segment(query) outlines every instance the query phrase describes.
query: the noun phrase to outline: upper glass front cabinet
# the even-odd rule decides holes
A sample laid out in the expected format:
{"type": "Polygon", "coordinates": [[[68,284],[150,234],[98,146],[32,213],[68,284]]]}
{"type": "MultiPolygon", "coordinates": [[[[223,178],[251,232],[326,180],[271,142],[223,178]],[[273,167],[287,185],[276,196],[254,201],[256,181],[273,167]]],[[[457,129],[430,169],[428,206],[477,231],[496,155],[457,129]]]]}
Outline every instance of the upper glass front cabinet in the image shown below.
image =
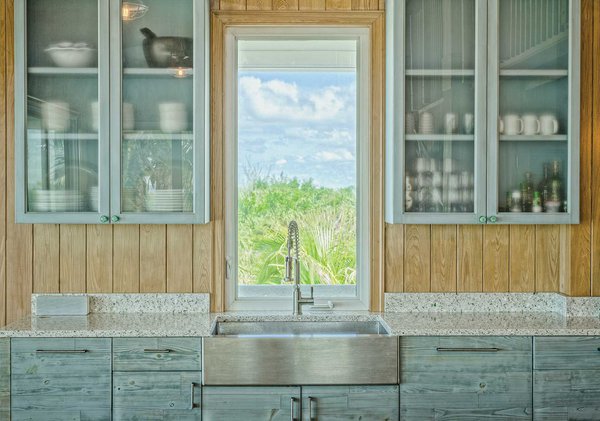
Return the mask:
{"type": "Polygon", "coordinates": [[[394,223],[572,223],[578,222],[578,180],[573,171],[578,161],[578,78],[570,70],[578,58],[579,5],[577,1],[495,0],[407,0],[386,2],[388,16],[387,125],[387,221],[394,223]]]}
{"type": "Polygon", "coordinates": [[[17,221],[22,222],[82,223],[191,223],[207,221],[208,193],[208,152],[206,83],[207,79],[207,3],[203,0],[28,0],[15,3],[16,27],[27,28],[16,32],[17,221]]]}

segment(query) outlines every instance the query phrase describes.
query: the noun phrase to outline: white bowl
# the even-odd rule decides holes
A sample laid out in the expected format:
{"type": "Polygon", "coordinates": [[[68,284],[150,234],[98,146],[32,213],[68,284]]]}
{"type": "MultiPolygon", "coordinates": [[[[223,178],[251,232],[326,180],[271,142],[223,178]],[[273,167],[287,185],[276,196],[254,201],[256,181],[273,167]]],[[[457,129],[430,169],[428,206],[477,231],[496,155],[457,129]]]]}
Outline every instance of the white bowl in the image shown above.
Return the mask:
{"type": "Polygon", "coordinates": [[[80,67],[89,67],[93,64],[96,54],[96,50],[89,47],[66,47],[52,46],[45,50],[49,55],[54,64],[59,67],[77,68],[80,67]]]}

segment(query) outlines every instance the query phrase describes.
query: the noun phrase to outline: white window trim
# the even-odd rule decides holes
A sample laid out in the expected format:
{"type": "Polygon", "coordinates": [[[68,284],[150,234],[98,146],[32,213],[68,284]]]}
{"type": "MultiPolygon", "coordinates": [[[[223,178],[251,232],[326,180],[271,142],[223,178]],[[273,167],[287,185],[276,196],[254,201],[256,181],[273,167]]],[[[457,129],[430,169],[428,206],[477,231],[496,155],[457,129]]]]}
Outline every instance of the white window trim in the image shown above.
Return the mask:
{"type": "MultiPolygon", "coordinates": [[[[291,288],[289,298],[241,298],[237,296],[237,209],[238,205],[237,182],[237,132],[238,111],[237,72],[237,41],[241,39],[357,39],[357,221],[357,297],[338,298],[322,297],[317,298],[317,304],[333,301],[335,310],[349,311],[369,309],[370,297],[370,158],[369,147],[371,135],[370,113],[371,107],[371,69],[370,32],[367,27],[283,26],[230,26],[225,31],[224,108],[228,113],[224,116],[225,204],[225,222],[226,280],[225,294],[227,311],[250,311],[255,310],[292,311],[292,299],[291,288]]],[[[300,227],[300,237],[302,240],[302,227],[300,227]]]]}

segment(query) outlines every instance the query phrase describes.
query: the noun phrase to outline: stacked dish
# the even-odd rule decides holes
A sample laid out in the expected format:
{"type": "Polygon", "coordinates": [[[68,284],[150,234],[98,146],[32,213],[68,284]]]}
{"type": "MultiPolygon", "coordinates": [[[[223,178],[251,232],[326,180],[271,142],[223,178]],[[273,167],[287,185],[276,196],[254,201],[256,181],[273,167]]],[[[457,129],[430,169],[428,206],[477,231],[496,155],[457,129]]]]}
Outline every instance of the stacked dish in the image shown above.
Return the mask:
{"type": "Polygon", "coordinates": [[[48,190],[41,189],[37,190],[34,190],[29,202],[31,210],[37,212],[71,212],[84,210],[87,204],[85,197],[81,192],[74,190],[48,190]]]}
{"type": "Polygon", "coordinates": [[[75,43],[69,42],[59,42],[61,43],[52,44],[48,46],[45,51],[48,53],[53,63],[58,67],[76,68],[83,67],[89,67],[94,63],[96,56],[96,49],[84,42],[75,43]]]}
{"type": "Polygon", "coordinates": [[[98,186],[92,186],[91,188],[90,186],[89,197],[89,205],[92,211],[98,211],[98,201],[99,203],[98,194],[98,186]]]}
{"type": "Polygon", "coordinates": [[[151,190],[146,193],[145,202],[146,210],[152,212],[183,212],[184,193],[184,189],[163,189],[161,190],[151,190]]]}

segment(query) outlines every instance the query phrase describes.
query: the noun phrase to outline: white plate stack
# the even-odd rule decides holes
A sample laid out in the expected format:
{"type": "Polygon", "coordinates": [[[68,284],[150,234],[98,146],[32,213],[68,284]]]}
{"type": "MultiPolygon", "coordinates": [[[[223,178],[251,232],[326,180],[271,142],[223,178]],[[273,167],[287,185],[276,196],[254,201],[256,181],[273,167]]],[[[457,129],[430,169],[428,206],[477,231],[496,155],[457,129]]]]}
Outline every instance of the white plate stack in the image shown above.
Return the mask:
{"type": "Polygon", "coordinates": [[[85,196],[81,192],[74,190],[48,190],[40,189],[34,191],[29,203],[32,211],[39,212],[73,212],[85,210],[87,204],[85,196]]]}
{"type": "Polygon", "coordinates": [[[92,211],[98,211],[98,205],[99,201],[98,196],[98,186],[92,186],[91,188],[90,186],[89,197],[89,205],[92,211]]]}
{"type": "Polygon", "coordinates": [[[146,210],[152,212],[183,212],[184,193],[184,189],[162,189],[160,190],[152,190],[147,192],[145,198],[146,210]]]}

